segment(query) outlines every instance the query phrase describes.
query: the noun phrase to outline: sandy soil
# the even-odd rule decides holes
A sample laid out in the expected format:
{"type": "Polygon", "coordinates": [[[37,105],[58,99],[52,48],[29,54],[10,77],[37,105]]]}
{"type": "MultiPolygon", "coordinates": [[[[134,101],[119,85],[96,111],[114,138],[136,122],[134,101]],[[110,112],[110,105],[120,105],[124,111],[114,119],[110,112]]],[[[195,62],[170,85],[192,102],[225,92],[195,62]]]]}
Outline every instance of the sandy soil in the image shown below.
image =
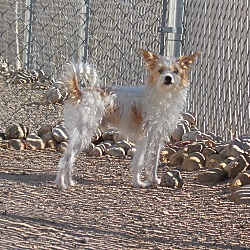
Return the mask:
{"type": "MultiPolygon", "coordinates": [[[[52,151],[22,151],[0,150],[0,249],[186,249],[233,249],[237,250],[250,249],[250,225],[249,206],[233,204],[228,198],[227,183],[223,182],[217,185],[201,185],[196,181],[197,173],[181,173],[185,184],[183,189],[172,189],[161,187],[155,187],[144,189],[132,188],[129,184],[129,168],[130,160],[107,157],[102,157],[97,159],[81,155],[78,159],[75,166],[75,178],[78,182],[77,186],[67,190],[60,190],[56,188],[53,182],[56,173],[58,160],[62,156],[52,151]]],[[[160,172],[165,170],[161,167],[160,172]]]]}

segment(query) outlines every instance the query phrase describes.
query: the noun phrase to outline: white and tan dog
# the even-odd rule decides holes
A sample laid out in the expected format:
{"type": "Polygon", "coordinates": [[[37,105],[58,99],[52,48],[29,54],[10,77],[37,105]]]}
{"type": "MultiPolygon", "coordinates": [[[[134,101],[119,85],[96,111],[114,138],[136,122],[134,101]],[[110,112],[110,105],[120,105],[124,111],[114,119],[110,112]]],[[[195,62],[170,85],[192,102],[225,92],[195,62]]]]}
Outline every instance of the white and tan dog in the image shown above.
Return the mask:
{"type": "Polygon", "coordinates": [[[154,183],[159,184],[160,180],[157,176],[157,172],[159,156],[164,140],[169,139],[170,135],[176,127],[177,122],[181,112],[185,105],[189,83],[188,76],[190,68],[195,58],[201,53],[196,53],[190,56],[182,56],[178,58],[167,58],[141,49],[140,52],[146,62],[146,66],[148,73],[144,86],[125,87],[121,86],[110,87],[100,86],[98,76],[96,70],[88,64],[70,65],[65,75],[64,83],[68,93],[68,97],[65,103],[64,116],[65,124],[69,137],[69,144],[64,157],[60,159],[56,182],[59,187],[66,188],[75,184],[72,178],[73,164],[76,157],[80,152],[88,147],[91,141],[91,138],[96,131],[98,127],[106,127],[109,125],[116,127],[130,138],[134,139],[137,144],[137,150],[132,160],[131,169],[132,177],[131,184],[135,187],[144,187],[154,183]],[[147,181],[142,181],[141,175],[144,169],[147,176],[147,181]]]}

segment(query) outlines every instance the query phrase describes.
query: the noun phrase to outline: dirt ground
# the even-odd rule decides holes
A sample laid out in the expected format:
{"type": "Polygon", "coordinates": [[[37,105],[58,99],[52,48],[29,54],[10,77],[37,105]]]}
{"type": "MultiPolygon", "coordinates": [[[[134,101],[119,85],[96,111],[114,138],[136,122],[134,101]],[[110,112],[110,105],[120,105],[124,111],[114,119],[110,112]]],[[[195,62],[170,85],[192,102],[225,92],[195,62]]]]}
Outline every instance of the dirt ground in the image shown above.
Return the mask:
{"type": "MultiPolygon", "coordinates": [[[[183,189],[172,189],[160,187],[141,189],[132,188],[129,184],[129,159],[117,159],[109,157],[93,158],[81,154],[75,165],[75,178],[78,182],[78,185],[68,190],[58,190],[53,183],[56,173],[58,160],[62,156],[57,153],[49,150],[41,151],[14,151],[1,149],[0,154],[0,249],[159,249],[233,249],[237,250],[250,249],[250,225],[249,206],[235,204],[228,199],[227,183],[221,183],[217,185],[201,185],[196,181],[197,173],[181,173],[185,184],[183,189]]],[[[165,169],[158,170],[162,173],[165,169]]]]}

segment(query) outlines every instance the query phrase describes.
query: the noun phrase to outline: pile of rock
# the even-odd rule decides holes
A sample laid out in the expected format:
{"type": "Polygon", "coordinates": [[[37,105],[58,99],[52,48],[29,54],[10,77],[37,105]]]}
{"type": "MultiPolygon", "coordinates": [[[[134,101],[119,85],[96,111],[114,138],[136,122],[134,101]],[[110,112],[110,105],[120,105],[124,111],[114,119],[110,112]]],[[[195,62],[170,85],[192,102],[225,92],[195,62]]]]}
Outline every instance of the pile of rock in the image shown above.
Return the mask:
{"type": "MultiPolygon", "coordinates": [[[[231,197],[234,201],[241,202],[250,201],[250,193],[245,192],[248,184],[250,189],[250,136],[244,135],[229,141],[223,141],[221,137],[211,133],[203,133],[195,127],[195,119],[190,113],[185,113],[182,120],[179,123],[176,130],[172,135],[171,142],[167,142],[160,155],[161,165],[164,165],[166,172],[162,177],[162,181],[161,185],[173,188],[183,187],[183,181],[179,171],[198,171],[198,182],[205,183],[215,184],[221,181],[229,180],[229,188],[232,193],[231,197]],[[244,186],[244,192],[239,190],[244,186]]],[[[54,127],[50,125],[41,125],[36,133],[30,133],[29,129],[21,124],[17,124],[8,127],[4,133],[0,133],[0,147],[21,150],[27,149],[36,150],[40,150],[46,148],[56,149],[59,153],[64,153],[68,145],[68,136],[66,130],[61,124],[54,127]]],[[[121,158],[129,156],[130,158],[136,151],[136,145],[124,139],[120,132],[112,128],[105,131],[98,130],[92,138],[92,142],[86,151],[90,156],[100,157],[104,154],[121,158]]]]}
{"type": "Polygon", "coordinates": [[[19,86],[25,85],[32,86],[33,89],[36,88],[40,89],[44,91],[36,104],[43,105],[56,104],[63,103],[67,95],[66,91],[61,81],[56,81],[53,79],[49,79],[49,77],[45,74],[43,70],[32,70],[30,71],[23,67],[18,69],[17,69],[12,65],[7,63],[4,59],[0,57],[0,77],[5,83],[15,85],[21,85],[19,86]]]}
{"type": "MultiPolygon", "coordinates": [[[[236,195],[237,191],[242,197],[242,193],[246,194],[246,192],[239,192],[238,189],[246,185],[250,185],[250,136],[244,135],[229,141],[222,141],[215,137],[211,138],[211,134],[203,134],[199,131],[191,131],[184,134],[182,138],[186,138],[190,139],[170,144],[168,147],[164,148],[161,154],[161,161],[171,168],[176,167],[183,171],[199,171],[197,179],[201,183],[206,183],[215,184],[221,181],[229,180],[229,190],[234,193],[231,197],[236,201],[246,202],[247,199],[241,199],[236,195]]],[[[250,202],[250,191],[248,194],[250,202]]]]}
{"type": "MultiPolygon", "coordinates": [[[[5,132],[0,134],[0,147],[7,149],[23,150],[27,149],[36,150],[40,150],[45,148],[49,148],[56,149],[59,153],[64,153],[68,145],[68,136],[66,130],[63,126],[59,125],[53,127],[49,124],[41,125],[37,132],[38,133],[29,133],[29,129],[21,124],[17,124],[8,127],[5,132]]],[[[128,156],[132,156],[136,149],[134,144],[125,140],[121,134],[117,130],[113,129],[107,129],[106,131],[102,131],[98,130],[92,138],[92,141],[87,150],[88,155],[99,157],[105,154],[122,158],[128,156]]]]}
{"type": "Polygon", "coordinates": [[[27,85],[31,84],[38,87],[42,89],[48,89],[49,87],[54,85],[55,83],[53,79],[50,80],[48,76],[45,74],[43,70],[33,70],[29,71],[24,67],[17,69],[12,65],[8,63],[7,62],[6,60],[1,57],[0,58],[0,77],[4,82],[8,84],[19,85],[27,85]]]}

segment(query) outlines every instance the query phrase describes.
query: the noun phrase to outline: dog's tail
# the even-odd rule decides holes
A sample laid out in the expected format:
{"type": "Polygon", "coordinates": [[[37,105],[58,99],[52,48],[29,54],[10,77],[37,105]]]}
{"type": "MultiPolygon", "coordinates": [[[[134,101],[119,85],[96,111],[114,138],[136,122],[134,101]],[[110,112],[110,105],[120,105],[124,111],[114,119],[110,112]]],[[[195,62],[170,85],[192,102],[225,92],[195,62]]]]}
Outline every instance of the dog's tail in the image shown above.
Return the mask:
{"type": "Polygon", "coordinates": [[[82,92],[84,87],[88,88],[99,86],[99,77],[97,71],[92,65],[88,64],[81,63],[79,64],[70,63],[65,66],[63,81],[65,85],[67,93],[67,99],[71,100],[75,103],[79,103],[77,102],[81,101],[83,92],[82,92]]]}

